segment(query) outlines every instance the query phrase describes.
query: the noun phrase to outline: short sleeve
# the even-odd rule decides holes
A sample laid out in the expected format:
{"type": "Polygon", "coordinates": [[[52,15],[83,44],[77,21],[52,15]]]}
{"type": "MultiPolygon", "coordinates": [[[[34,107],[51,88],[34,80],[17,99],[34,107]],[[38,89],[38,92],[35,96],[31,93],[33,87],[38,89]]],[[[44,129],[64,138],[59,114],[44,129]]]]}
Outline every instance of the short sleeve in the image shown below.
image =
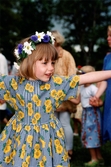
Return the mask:
{"type": "Polygon", "coordinates": [[[106,68],[107,61],[107,57],[105,56],[103,63],[103,70],[107,69],[106,68]]]}
{"type": "Polygon", "coordinates": [[[4,101],[8,101],[10,96],[12,95],[10,93],[12,89],[13,90],[15,91],[16,90],[18,85],[17,86],[16,76],[4,75],[5,76],[0,76],[0,98],[6,100],[4,101]]]}
{"type": "Polygon", "coordinates": [[[0,99],[4,99],[4,95],[6,92],[6,86],[4,81],[6,77],[7,76],[0,76],[0,99]]]}
{"type": "Polygon", "coordinates": [[[111,68],[111,53],[110,53],[106,55],[103,62],[103,70],[110,70],[111,68]]]}
{"type": "Polygon", "coordinates": [[[73,75],[69,77],[67,77],[53,76],[53,81],[55,86],[56,94],[55,99],[59,101],[59,103],[60,103],[65,100],[73,98],[76,98],[77,94],[78,87],[79,83],[79,79],[80,79],[78,75],[73,75]]]}

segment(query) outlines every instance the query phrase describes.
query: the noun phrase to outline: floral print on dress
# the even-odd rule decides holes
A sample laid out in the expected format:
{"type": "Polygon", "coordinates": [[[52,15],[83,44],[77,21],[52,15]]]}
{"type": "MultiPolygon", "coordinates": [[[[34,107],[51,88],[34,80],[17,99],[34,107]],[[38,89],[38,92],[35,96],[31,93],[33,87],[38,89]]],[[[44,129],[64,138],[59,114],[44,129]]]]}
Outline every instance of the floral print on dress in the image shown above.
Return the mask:
{"type": "Polygon", "coordinates": [[[9,121],[2,132],[0,136],[0,167],[55,167],[69,167],[70,165],[68,157],[68,154],[66,150],[65,137],[63,129],[61,126],[61,124],[54,114],[55,109],[61,104],[63,100],[66,100],[70,98],[76,97],[76,93],[78,88],[79,76],[74,75],[70,77],[66,77],[52,76],[48,83],[40,81],[33,81],[17,76],[0,76],[0,98],[3,99],[3,98],[14,108],[15,112],[13,116],[9,121]]]}

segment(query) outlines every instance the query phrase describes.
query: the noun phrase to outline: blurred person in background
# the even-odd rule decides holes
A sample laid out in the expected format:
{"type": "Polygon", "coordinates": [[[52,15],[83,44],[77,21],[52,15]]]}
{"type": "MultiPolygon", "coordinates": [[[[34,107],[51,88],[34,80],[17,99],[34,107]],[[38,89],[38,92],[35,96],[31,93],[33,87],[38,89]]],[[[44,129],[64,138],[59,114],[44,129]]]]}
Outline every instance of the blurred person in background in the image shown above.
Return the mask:
{"type": "MultiPolygon", "coordinates": [[[[62,46],[65,41],[64,37],[56,30],[52,30],[54,31],[51,31],[52,35],[55,37],[55,41],[54,45],[58,53],[59,57],[59,58],[56,63],[55,66],[55,73],[53,73],[59,75],[64,76],[69,76],[75,74],[76,74],[76,64],[74,59],[70,52],[69,52],[62,47],[62,46]]],[[[57,116],[61,123],[64,130],[64,131],[66,138],[66,148],[68,151],[70,159],[73,153],[73,132],[70,122],[70,113],[66,111],[63,112],[58,113],[56,111],[55,113],[56,117],[57,116]]]]}
{"type": "MultiPolygon", "coordinates": [[[[102,132],[102,137],[103,143],[107,143],[105,142],[110,141],[111,143],[111,79],[107,79],[106,81],[103,81],[99,83],[99,87],[98,91],[95,96],[90,99],[92,102],[95,101],[101,96],[105,89],[106,89],[105,94],[104,102],[103,113],[103,119],[102,123],[103,121],[102,132]],[[106,87],[107,84],[107,89],[106,87]]],[[[103,70],[111,70],[111,52],[109,51],[106,55],[103,62],[103,70]]],[[[109,48],[111,48],[111,25],[109,25],[107,29],[107,40],[109,48]]]]}

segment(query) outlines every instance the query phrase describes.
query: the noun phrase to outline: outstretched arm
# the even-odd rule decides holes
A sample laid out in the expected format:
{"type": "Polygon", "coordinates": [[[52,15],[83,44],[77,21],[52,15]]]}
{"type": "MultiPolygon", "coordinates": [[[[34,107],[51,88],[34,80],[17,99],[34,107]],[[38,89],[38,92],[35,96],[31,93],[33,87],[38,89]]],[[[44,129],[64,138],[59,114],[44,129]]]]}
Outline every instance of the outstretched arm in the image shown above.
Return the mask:
{"type": "Polygon", "coordinates": [[[79,85],[82,85],[88,83],[94,83],[106,80],[107,79],[111,78],[111,70],[106,70],[108,71],[101,71],[91,72],[84,74],[80,75],[80,78],[79,85]]]}

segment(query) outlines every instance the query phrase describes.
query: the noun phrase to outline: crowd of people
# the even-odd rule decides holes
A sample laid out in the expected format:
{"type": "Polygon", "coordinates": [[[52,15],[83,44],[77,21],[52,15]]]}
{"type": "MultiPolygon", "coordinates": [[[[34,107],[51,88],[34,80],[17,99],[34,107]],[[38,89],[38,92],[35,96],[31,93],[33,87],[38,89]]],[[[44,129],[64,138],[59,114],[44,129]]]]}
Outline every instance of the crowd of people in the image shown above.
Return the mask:
{"type": "MultiPolygon", "coordinates": [[[[80,124],[81,130],[81,142],[83,146],[88,149],[91,157],[90,161],[83,165],[87,167],[95,167],[98,165],[102,165],[105,163],[100,151],[102,144],[108,141],[111,141],[111,111],[110,100],[111,92],[110,88],[111,78],[111,58],[110,60],[111,53],[107,53],[104,59],[103,70],[99,71],[95,71],[95,68],[90,65],[82,66],[80,74],[77,70],[74,58],[69,52],[63,49],[62,45],[65,41],[63,36],[56,30],[55,31],[39,32],[36,31],[34,35],[24,39],[18,44],[14,50],[14,54],[17,60],[10,75],[8,73],[8,69],[7,62],[4,55],[0,54],[0,60],[2,59],[0,66],[0,71],[2,75],[0,77],[0,121],[5,123],[6,125],[0,135],[0,167],[32,167],[36,166],[55,167],[70,167],[70,161],[73,155],[73,137],[79,135],[77,122],[80,124]],[[15,113],[11,117],[7,117],[7,103],[14,109],[15,113]],[[57,108],[63,103],[64,109],[58,112],[57,108]],[[105,102],[101,101],[101,96],[105,91],[105,102]],[[104,114],[102,118],[100,108],[103,104],[104,114]],[[75,104],[76,109],[69,113],[69,106],[73,108],[75,104]],[[73,130],[70,121],[72,117],[74,124],[74,128],[73,130]]],[[[111,26],[108,26],[107,39],[109,47],[111,47],[111,26]]]]}

